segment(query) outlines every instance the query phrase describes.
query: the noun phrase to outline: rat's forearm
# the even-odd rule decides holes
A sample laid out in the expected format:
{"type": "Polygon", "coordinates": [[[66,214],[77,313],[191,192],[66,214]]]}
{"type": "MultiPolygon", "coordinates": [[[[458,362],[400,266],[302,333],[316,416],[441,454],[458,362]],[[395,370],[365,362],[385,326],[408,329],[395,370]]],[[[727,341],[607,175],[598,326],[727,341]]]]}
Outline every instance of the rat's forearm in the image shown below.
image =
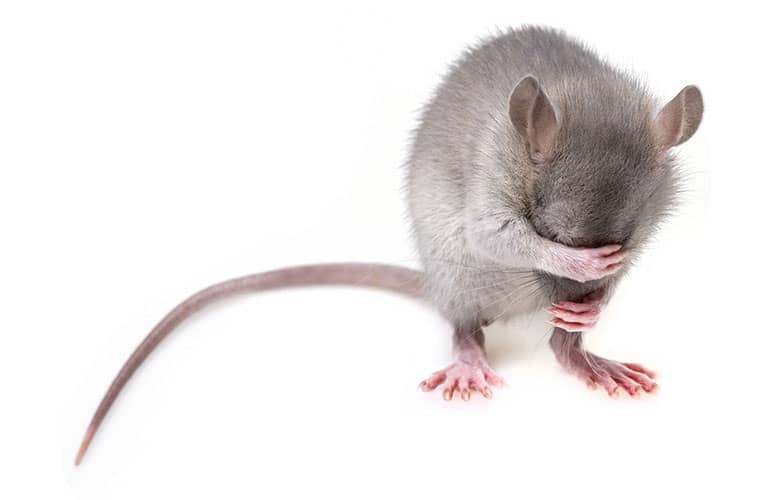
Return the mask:
{"type": "Polygon", "coordinates": [[[489,259],[506,266],[545,270],[545,239],[538,235],[526,220],[522,218],[507,218],[489,215],[485,216],[472,216],[467,220],[466,233],[468,243],[474,250],[489,259]]]}
{"type": "Polygon", "coordinates": [[[488,214],[480,216],[473,212],[473,216],[467,219],[466,234],[470,247],[485,257],[505,266],[533,269],[581,282],[597,280],[616,273],[622,266],[625,254],[620,244],[612,244],[594,248],[585,248],[569,247],[541,237],[523,216],[506,218],[488,214]]]}
{"type": "Polygon", "coordinates": [[[573,249],[547,239],[538,234],[528,220],[523,217],[500,218],[493,216],[473,217],[467,224],[467,239],[471,247],[485,257],[505,266],[532,269],[542,271],[559,276],[574,278],[579,278],[582,271],[582,262],[577,262],[573,249]]]}

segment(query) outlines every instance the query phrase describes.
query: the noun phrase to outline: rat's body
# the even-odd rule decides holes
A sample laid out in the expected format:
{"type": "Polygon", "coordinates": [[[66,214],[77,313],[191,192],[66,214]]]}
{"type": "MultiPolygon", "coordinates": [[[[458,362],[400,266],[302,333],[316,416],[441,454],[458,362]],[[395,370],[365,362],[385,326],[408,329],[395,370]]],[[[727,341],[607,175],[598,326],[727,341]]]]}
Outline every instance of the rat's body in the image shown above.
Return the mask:
{"type": "MultiPolygon", "coordinates": [[[[542,275],[530,300],[519,295],[511,300],[499,300],[535,278],[533,273],[523,273],[521,280],[508,280],[513,266],[533,272],[533,257],[522,256],[511,246],[539,245],[528,240],[534,235],[512,236],[513,245],[498,246],[494,234],[514,227],[516,231],[531,232],[534,228],[543,236],[570,246],[594,247],[625,242],[628,250],[650,233],[653,224],[638,224],[637,207],[623,197],[591,192],[601,185],[620,194],[635,193],[642,175],[618,175],[636,169],[652,151],[644,130],[656,104],[638,81],[600,61],[592,52],[552,30],[528,29],[502,34],[468,53],[454,65],[423,114],[409,161],[409,195],[410,211],[431,297],[446,317],[457,323],[475,319],[487,321],[554,301],[580,297],[603,284],[597,281],[585,285],[573,280],[558,280],[542,275]],[[525,225],[537,202],[534,190],[544,166],[534,166],[523,140],[511,122],[508,102],[513,89],[526,75],[534,75],[560,115],[564,134],[572,144],[564,146],[564,154],[577,156],[579,162],[561,168],[577,171],[590,192],[565,211],[565,220],[548,221],[542,229],[525,225]],[[616,224],[622,218],[632,219],[616,224]]],[[[674,184],[671,180],[659,184],[658,198],[648,209],[662,212],[671,206],[674,184]]],[[[582,189],[577,181],[569,189],[582,189]]]]}
{"type": "Polygon", "coordinates": [[[452,68],[426,107],[416,132],[409,164],[409,209],[424,267],[427,295],[455,327],[458,360],[422,383],[428,391],[447,381],[445,396],[451,398],[456,390],[468,398],[470,387],[490,395],[488,384],[498,381],[485,363],[481,326],[514,313],[560,303],[548,311],[556,316],[552,344],[560,361],[591,384],[600,383],[614,396],[620,386],[635,396],[639,389],[653,390],[652,373],[637,365],[623,366],[581,350],[581,332],[595,324],[601,306],[626,266],[621,258],[636,253],[673,204],[678,181],[667,149],[686,140],[696,129],[702,114],[702,99],[696,87],[688,87],[657,115],[658,104],[637,79],[608,65],[587,48],[554,30],[528,28],[502,34],[467,52],[452,68]],[[576,247],[609,249],[594,257],[576,255],[576,247]],[[599,268],[589,272],[594,259],[599,268]]]}
{"type": "Polygon", "coordinates": [[[613,396],[620,386],[632,395],[657,388],[652,373],[639,365],[615,363],[582,350],[581,333],[594,325],[601,307],[625,267],[625,258],[637,251],[671,207],[676,189],[676,178],[669,149],[691,137],[699,124],[703,103],[696,87],[688,87],[661,109],[638,81],[603,62],[592,52],[555,30],[527,28],[501,34],[468,51],[451,69],[422,113],[407,166],[408,198],[411,218],[424,273],[386,265],[336,264],[287,269],[236,279],[210,288],[191,297],[162,320],[124,365],[94,416],[75,463],[81,459],[97,427],[127,380],[148,354],[178,323],[211,301],[238,292],[309,284],[364,284],[420,295],[434,305],[453,324],[456,361],[421,383],[426,391],[445,383],[446,399],[457,393],[466,400],[473,389],[490,398],[490,386],[502,382],[485,363],[482,327],[496,320],[549,305],[555,328],[550,342],[560,362],[591,385],[600,384],[613,396]]]}

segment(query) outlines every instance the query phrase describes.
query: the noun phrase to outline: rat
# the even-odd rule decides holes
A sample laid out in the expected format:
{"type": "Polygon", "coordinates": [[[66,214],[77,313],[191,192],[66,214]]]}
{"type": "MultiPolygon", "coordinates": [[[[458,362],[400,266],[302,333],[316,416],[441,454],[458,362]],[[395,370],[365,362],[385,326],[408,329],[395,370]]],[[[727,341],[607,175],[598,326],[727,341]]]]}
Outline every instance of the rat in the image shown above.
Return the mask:
{"type": "Polygon", "coordinates": [[[358,285],[382,288],[422,299],[434,306],[452,325],[454,361],[419,384],[425,392],[443,387],[443,398],[469,400],[473,391],[492,398],[492,388],[505,383],[487,363],[483,327],[518,314],[546,309],[553,328],[549,343],[560,364],[592,388],[601,387],[613,398],[623,391],[634,397],[657,390],[655,373],[639,364],[616,362],[583,349],[582,338],[597,322],[618,281],[641,253],[644,244],[675,207],[681,179],[673,148],[691,138],[703,117],[703,98],[697,86],[689,85],[662,106],[640,79],[607,63],[581,42],[556,29],[528,26],[499,32],[472,46],[452,64],[421,113],[406,164],[406,189],[410,221],[423,271],[378,263],[332,263],[285,268],[236,278],[209,287],[184,300],[161,320],[126,361],[97,408],[75,459],[80,464],[99,426],[124,385],[153,349],[180,323],[211,302],[240,293],[305,285],[358,285]]]}

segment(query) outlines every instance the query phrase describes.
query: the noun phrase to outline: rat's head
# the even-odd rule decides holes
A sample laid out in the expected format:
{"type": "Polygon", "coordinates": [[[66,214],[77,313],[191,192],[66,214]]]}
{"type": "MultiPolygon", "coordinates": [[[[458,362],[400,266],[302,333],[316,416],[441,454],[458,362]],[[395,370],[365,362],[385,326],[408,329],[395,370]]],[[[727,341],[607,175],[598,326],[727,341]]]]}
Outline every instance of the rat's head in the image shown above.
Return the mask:
{"type": "Polygon", "coordinates": [[[517,84],[510,97],[509,112],[512,123],[523,139],[533,170],[529,217],[536,231],[544,237],[570,246],[598,246],[609,243],[620,243],[632,246],[646,235],[672,205],[676,187],[676,178],[670,149],[691,137],[700,123],[703,108],[701,94],[695,86],[688,86],[662,108],[655,110],[645,92],[621,82],[577,81],[570,87],[556,91],[560,107],[555,106],[534,77],[528,75],[517,84]]]}

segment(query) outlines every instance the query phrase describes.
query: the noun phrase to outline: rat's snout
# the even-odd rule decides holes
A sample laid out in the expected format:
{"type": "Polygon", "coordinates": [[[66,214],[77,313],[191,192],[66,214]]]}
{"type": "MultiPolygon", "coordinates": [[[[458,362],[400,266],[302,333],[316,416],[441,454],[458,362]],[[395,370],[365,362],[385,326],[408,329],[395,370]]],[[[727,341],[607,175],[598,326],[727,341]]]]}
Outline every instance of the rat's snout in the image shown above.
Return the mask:
{"type": "MultiPolygon", "coordinates": [[[[533,211],[530,218],[533,227],[540,236],[555,242],[572,247],[595,248],[610,244],[618,244],[623,245],[629,238],[629,232],[624,230],[625,225],[621,224],[618,211],[602,207],[581,212],[574,209],[580,203],[568,203],[561,201],[533,211]]],[[[584,207],[590,203],[583,203],[584,207]]]]}

